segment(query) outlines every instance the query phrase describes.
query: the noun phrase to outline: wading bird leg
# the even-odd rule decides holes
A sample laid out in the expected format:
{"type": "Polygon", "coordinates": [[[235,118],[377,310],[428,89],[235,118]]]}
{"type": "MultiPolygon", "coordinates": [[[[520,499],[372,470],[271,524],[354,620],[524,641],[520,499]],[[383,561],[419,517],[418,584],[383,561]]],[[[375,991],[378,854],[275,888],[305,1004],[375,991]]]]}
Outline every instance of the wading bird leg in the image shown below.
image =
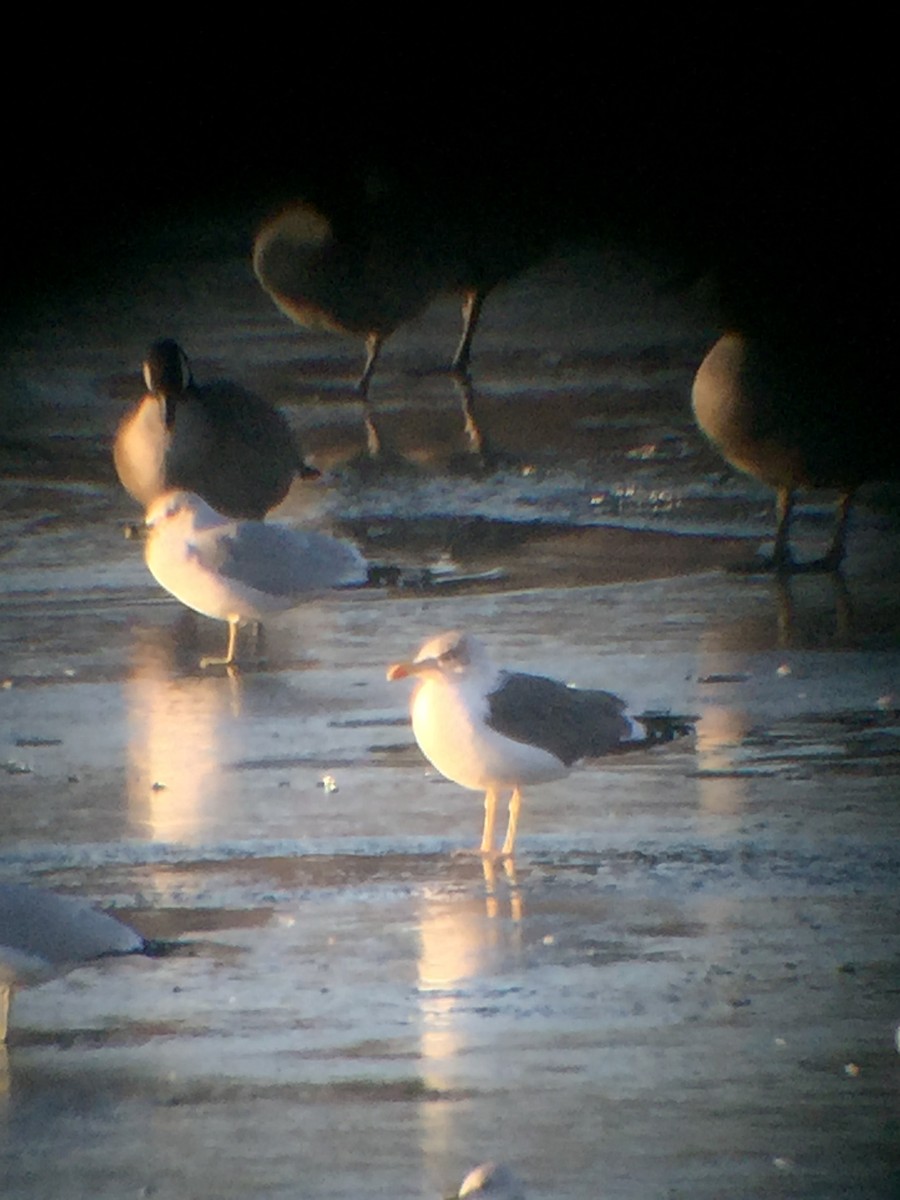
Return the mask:
{"type": "Polygon", "coordinates": [[[489,854],[493,853],[494,837],[494,830],[496,813],[497,795],[495,789],[489,788],[486,792],[484,801],[485,815],[482,840],[480,850],[482,854],[489,854]]]}
{"type": "Polygon", "coordinates": [[[478,289],[468,289],[464,294],[462,307],[463,327],[461,338],[451,365],[452,372],[461,378],[467,376],[470,362],[472,345],[479,320],[484,299],[484,294],[478,289]]]}
{"type": "Polygon", "coordinates": [[[507,831],[501,853],[505,857],[513,857],[519,817],[521,806],[521,793],[517,786],[513,791],[509,803],[509,815],[507,831]]]}
{"type": "Polygon", "coordinates": [[[778,487],[776,495],[777,524],[773,557],[773,568],[778,573],[790,573],[795,567],[791,556],[789,539],[791,518],[794,500],[794,493],[791,487],[778,487]]]}
{"type": "Polygon", "coordinates": [[[230,667],[235,666],[235,660],[238,629],[238,619],[229,619],[229,632],[227,648],[225,657],[206,657],[201,659],[200,664],[201,668],[220,665],[230,667]]]}

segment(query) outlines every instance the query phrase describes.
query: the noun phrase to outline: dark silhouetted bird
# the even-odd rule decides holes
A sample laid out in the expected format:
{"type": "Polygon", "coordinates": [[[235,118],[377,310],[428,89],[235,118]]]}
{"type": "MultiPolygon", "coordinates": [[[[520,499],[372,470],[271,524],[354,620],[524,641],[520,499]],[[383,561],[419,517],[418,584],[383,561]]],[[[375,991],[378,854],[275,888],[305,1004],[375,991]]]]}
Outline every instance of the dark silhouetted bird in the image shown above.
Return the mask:
{"type": "Polygon", "coordinates": [[[900,478],[900,464],[891,432],[894,425],[884,398],[858,391],[858,380],[848,372],[844,346],[834,355],[824,342],[799,341],[786,336],[746,335],[730,332],[718,340],[701,363],[693,383],[692,402],[697,424],[730,464],[776,490],[777,524],[773,559],[759,564],[781,572],[839,569],[845,556],[847,519],[854,493],[865,481],[900,478]],[[838,515],[830,550],[820,559],[798,565],[790,551],[790,521],[796,490],[814,487],[834,488],[839,491],[838,515]]]}
{"type": "Polygon", "coordinates": [[[148,394],[123,418],[115,436],[113,451],[115,467],[124,488],[145,507],[160,495],[176,487],[196,492],[217,510],[235,517],[261,518],[285,497],[295,477],[317,477],[319,472],[305,464],[298,449],[292,429],[283,415],[263,400],[234,383],[218,380],[200,386],[194,382],[186,355],[176,342],[168,338],[154,343],[142,368],[148,394]]]}

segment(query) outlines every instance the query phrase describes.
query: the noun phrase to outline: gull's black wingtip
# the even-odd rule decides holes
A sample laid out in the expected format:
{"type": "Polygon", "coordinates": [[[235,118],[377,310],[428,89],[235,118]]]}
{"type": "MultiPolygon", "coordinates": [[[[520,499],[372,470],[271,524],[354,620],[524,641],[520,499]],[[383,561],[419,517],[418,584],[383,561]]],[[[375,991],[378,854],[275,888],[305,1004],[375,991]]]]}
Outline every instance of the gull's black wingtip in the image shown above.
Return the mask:
{"type": "Polygon", "coordinates": [[[650,711],[639,715],[635,718],[646,730],[646,744],[657,744],[669,742],[693,735],[696,731],[696,722],[701,718],[697,715],[680,715],[658,711],[650,711]]]}

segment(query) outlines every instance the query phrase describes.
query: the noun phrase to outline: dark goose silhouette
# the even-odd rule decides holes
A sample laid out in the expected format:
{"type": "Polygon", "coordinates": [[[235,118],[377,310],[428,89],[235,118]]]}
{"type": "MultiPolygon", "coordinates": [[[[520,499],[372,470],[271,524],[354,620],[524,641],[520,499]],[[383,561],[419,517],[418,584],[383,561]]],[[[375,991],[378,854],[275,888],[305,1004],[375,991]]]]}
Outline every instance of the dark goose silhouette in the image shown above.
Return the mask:
{"type": "Polygon", "coordinates": [[[839,570],[845,556],[847,520],[855,491],[867,481],[900,478],[900,467],[892,435],[893,422],[883,397],[869,395],[860,378],[849,374],[844,346],[834,355],[824,342],[804,342],[786,337],[728,332],[716,342],[699,367],[693,384],[692,401],[697,424],[730,464],[774,488],[776,493],[777,523],[773,560],[756,563],[780,573],[839,570]],[[790,550],[790,522],[796,491],[813,487],[839,490],[838,515],[830,548],[822,558],[806,563],[795,563],[790,550]]]}
{"type": "Polygon", "coordinates": [[[295,477],[314,478],[320,473],[303,461],[290,425],[284,416],[265,401],[236,384],[222,380],[200,385],[194,382],[187,357],[176,341],[166,339],[154,342],[142,367],[148,394],[122,419],[115,436],[113,454],[116,471],[125,489],[147,509],[155,498],[176,487],[195,492],[220,512],[233,517],[262,518],[286,496],[295,477]]]}
{"type": "Polygon", "coordinates": [[[485,440],[475,416],[469,371],[474,339],[486,295],[501,281],[525,269],[550,248],[546,220],[514,208],[502,215],[471,197],[466,205],[428,196],[421,190],[396,187],[370,190],[361,201],[349,199],[353,191],[326,207],[299,200],[264,222],[255,239],[252,264],[262,286],[288,318],[308,328],[321,328],[361,338],[366,346],[365,366],[358,383],[370,455],[380,454],[383,442],[370,401],[369,389],[384,342],[397,329],[423,311],[440,292],[459,292],[462,296],[462,332],[450,368],[462,385],[462,405],[470,448],[479,455],[485,452],[485,440]]]}

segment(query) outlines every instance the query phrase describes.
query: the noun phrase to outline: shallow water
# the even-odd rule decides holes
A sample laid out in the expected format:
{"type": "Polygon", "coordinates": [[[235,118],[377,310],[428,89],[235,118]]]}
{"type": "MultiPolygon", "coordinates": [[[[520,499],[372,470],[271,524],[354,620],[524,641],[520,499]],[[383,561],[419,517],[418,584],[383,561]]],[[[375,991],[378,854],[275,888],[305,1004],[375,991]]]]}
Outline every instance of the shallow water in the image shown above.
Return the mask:
{"type": "MultiPolygon", "coordinates": [[[[386,433],[416,471],[362,479],[348,461],[363,442],[350,386],[361,357],[352,342],[293,331],[255,287],[243,258],[217,250],[184,268],[162,248],[152,288],[123,280],[17,335],[12,355],[17,442],[4,448],[0,646],[0,876],[94,897],[149,935],[185,941],[177,955],[91,967],[15,997],[0,1127],[4,1197],[440,1197],[485,1157],[509,1160],[536,1198],[887,1197],[897,1182],[900,649],[896,527],[889,513],[859,509],[844,583],[808,576],[786,586],[724,572],[772,530],[766,491],[725,472],[690,424],[690,373],[713,337],[700,298],[661,291],[645,264],[565,256],[506,286],[488,305],[474,360],[487,431],[519,461],[494,474],[456,470],[461,424],[451,383],[436,370],[455,341],[455,307],[443,302],[390,344],[374,392],[386,433]],[[166,332],[182,339],[200,377],[227,373],[285,406],[327,477],[295,488],[278,516],[324,523],[354,536],[373,560],[400,568],[402,583],[305,605],[267,628],[268,666],[231,676],[196,663],[224,645],[224,626],[191,617],[157,588],[121,526],[137,514],[110,474],[106,443],[124,399],[140,395],[136,369],[146,342],[166,332]],[[695,739],[590,765],[526,794],[516,869],[487,869],[469,854],[480,832],[480,800],[430,773],[410,737],[404,686],[385,682],[385,666],[448,626],[478,630],[504,664],[616,690],[635,707],[698,715],[695,739]]],[[[801,521],[800,547],[811,552],[827,535],[826,505],[817,501],[801,521]]]]}

